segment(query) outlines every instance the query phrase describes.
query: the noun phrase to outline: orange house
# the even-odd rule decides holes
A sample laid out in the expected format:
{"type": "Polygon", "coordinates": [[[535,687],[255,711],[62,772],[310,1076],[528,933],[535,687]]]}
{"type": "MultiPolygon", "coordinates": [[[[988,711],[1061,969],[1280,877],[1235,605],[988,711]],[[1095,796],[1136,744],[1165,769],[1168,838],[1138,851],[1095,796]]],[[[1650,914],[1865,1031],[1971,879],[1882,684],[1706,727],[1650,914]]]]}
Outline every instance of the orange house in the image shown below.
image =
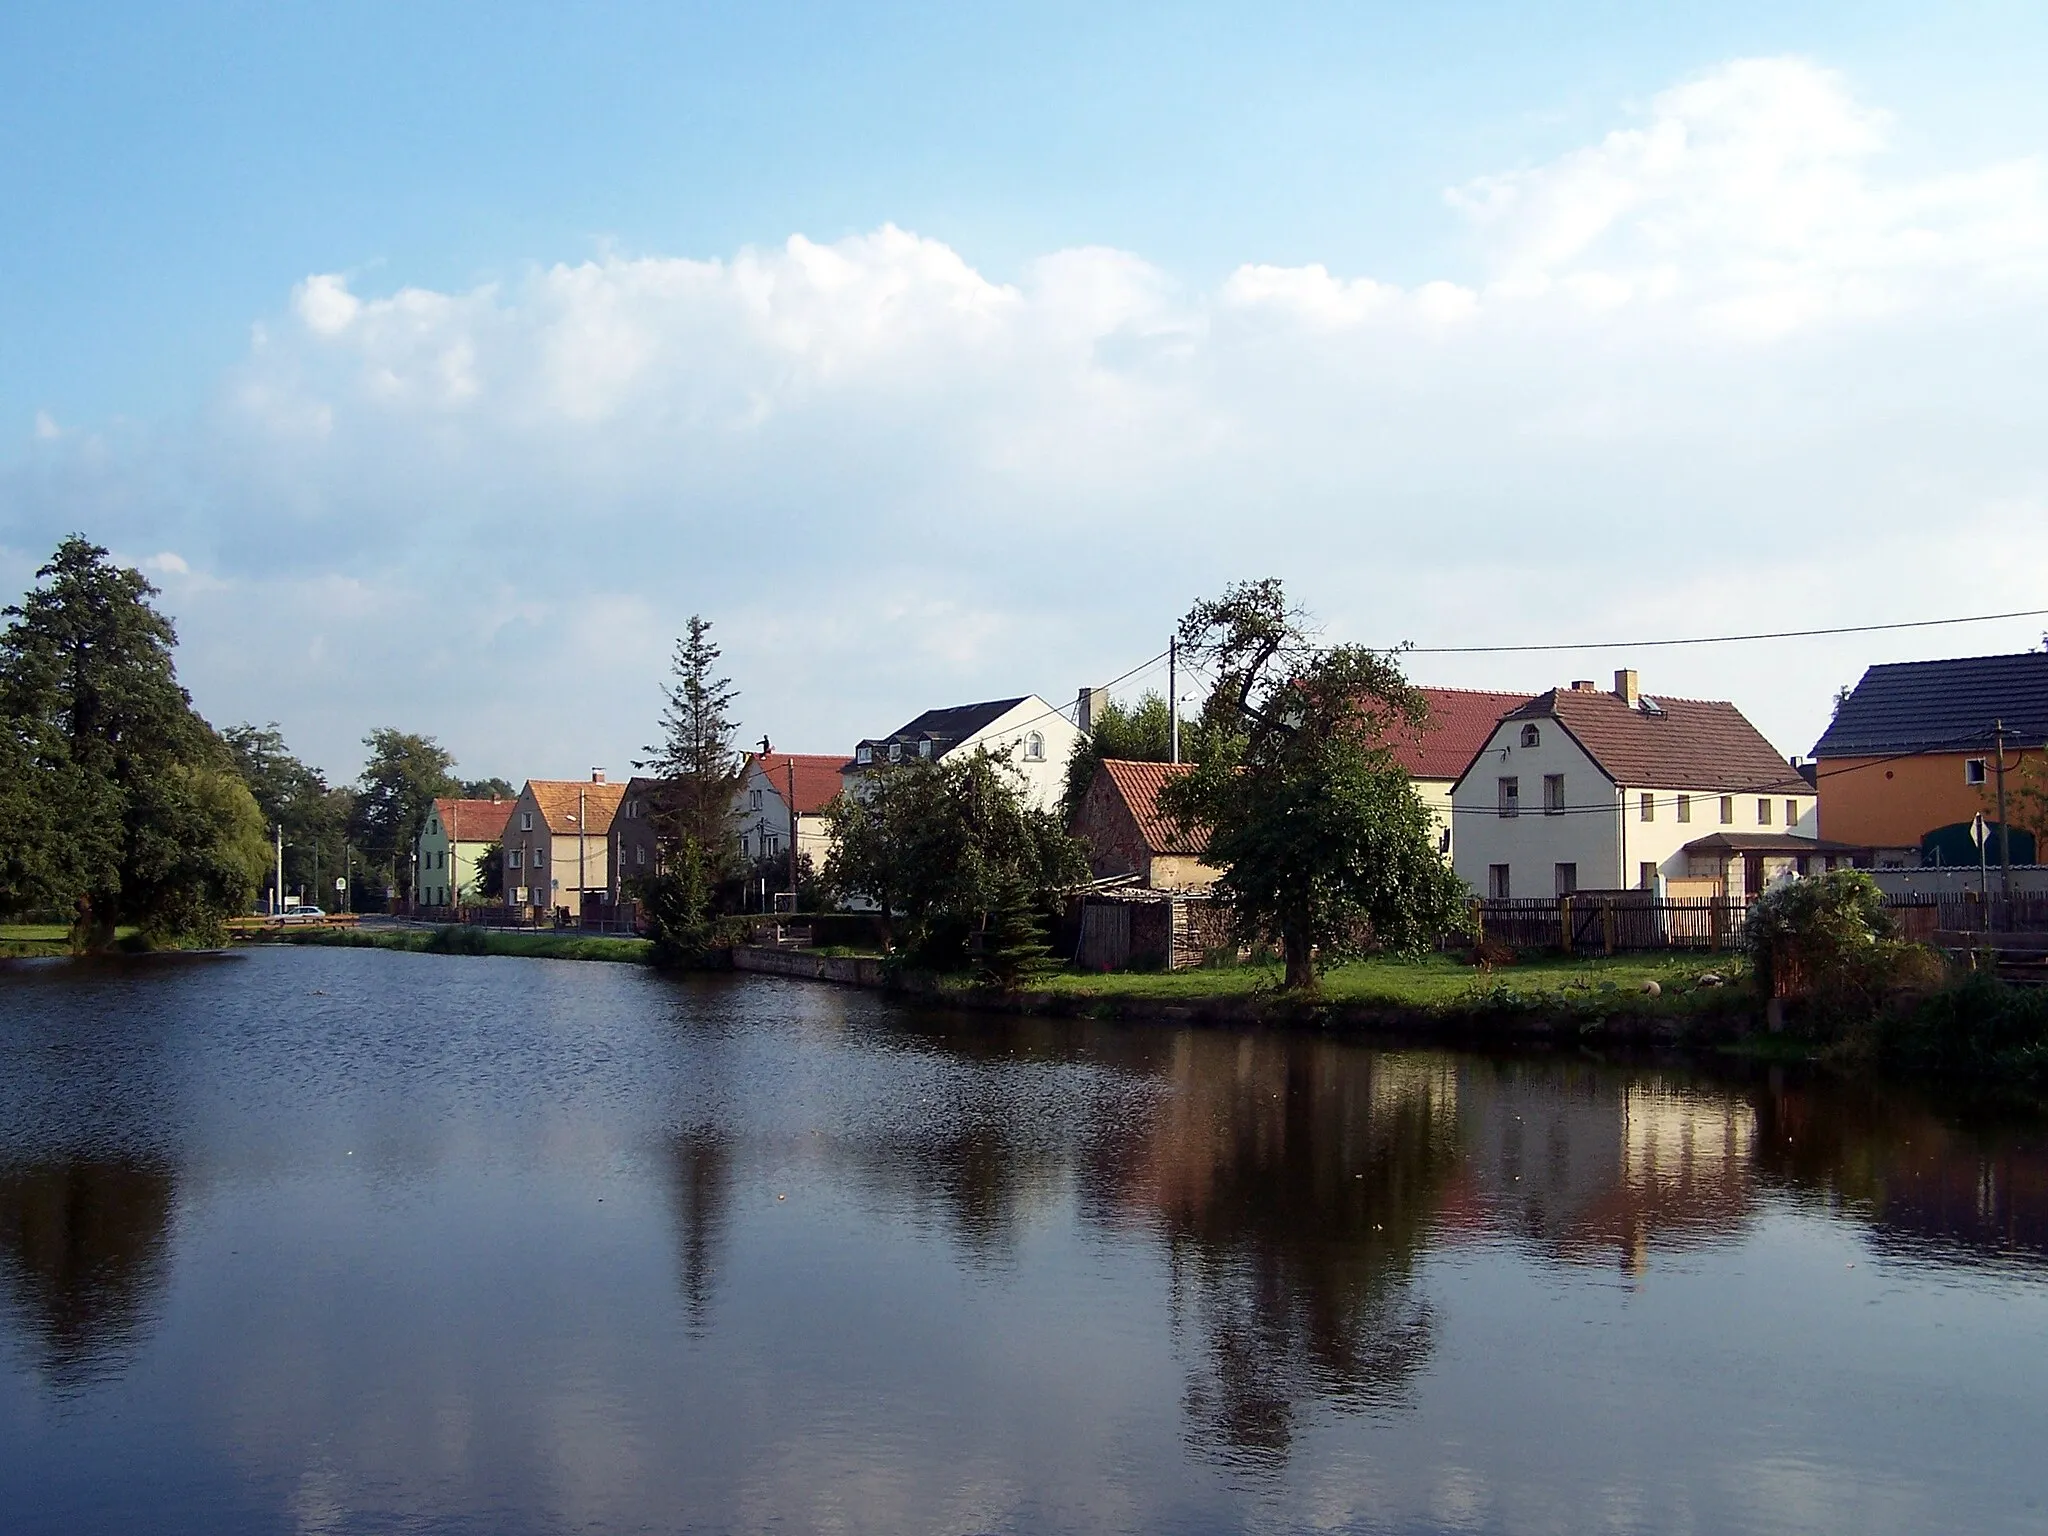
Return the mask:
{"type": "Polygon", "coordinates": [[[1881,865],[1974,864],[1978,855],[1969,828],[1980,813],[1990,825],[1989,860],[1999,862],[1997,787],[2001,757],[2007,794],[2011,862],[2035,863],[2042,833],[2038,804],[2019,787],[2040,782],[2048,739],[2048,652],[2011,655],[1891,664],[1869,667],[1815,747],[1820,836],[1830,840],[1872,847],[1881,865]]]}

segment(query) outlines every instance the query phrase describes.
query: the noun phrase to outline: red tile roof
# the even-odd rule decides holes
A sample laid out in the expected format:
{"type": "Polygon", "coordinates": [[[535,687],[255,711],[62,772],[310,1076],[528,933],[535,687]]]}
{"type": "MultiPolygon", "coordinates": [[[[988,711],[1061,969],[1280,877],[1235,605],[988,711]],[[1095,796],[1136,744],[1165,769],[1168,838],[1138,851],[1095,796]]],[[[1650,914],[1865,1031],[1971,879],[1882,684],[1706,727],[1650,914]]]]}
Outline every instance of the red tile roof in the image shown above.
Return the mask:
{"type": "Polygon", "coordinates": [[[842,770],[853,761],[846,756],[834,754],[795,754],[770,752],[766,754],[751,754],[752,762],[763,771],[777,794],[786,799],[789,794],[789,771],[793,763],[795,773],[795,810],[798,815],[816,815],[843,790],[842,770]]]}
{"type": "Polygon", "coordinates": [[[451,840],[463,842],[500,842],[516,801],[511,798],[498,800],[478,799],[436,798],[433,805],[440,824],[451,840]]]}
{"type": "Polygon", "coordinates": [[[1492,734],[1500,718],[1530,701],[1529,694],[1430,687],[1417,687],[1429,706],[1426,721],[1418,731],[1398,732],[1391,744],[1395,760],[1412,779],[1455,781],[1492,734]]]}
{"type": "Polygon", "coordinates": [[[1160,812],[1157,802],[1160,791],[1167,784],[1191,771],[1191,765],[1140,761],[1104,759],[1101,768],[1127,806],[1148,849],[1152,854],[1189,854],[1199,856],[1207,846],[1206,829],[1182,829],[1160,812]]]}
{"type": "Polygon", "coordinates": [[[1628,787],[1685,789],[1727,793],[1784,793],[1811,795],[1814,787],[1805,781],[1732,703],[1652,696],[1658,712],[1646,711],[1605,690],[1554,689],[1528,701],[1511,717],[1533,719],[1554,718],[1563,724],[1615,783],[1628,787]]]}
{"type": "Polygon", "coordinates": [[[579,831],[577,817],[580,794],[587,822],[580,830],[591,837],[607,835],[613,818],[627,787],[622,784],[569,780],[565,781],[527,781],[526,792],[531,794],[549,830],[558,835],[575,836],[579,831]]]}

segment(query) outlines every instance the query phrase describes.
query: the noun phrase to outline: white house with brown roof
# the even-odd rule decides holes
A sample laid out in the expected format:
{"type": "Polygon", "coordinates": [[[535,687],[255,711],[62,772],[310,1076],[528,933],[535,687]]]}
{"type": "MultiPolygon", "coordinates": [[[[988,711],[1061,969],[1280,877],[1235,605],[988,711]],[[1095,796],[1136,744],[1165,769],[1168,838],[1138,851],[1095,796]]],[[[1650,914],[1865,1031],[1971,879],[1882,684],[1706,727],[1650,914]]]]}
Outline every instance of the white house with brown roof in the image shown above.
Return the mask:
{"type": "Polygon", "coordinates": [[[454,908],[474,900],[478,893],[478,862],[491,845],[500,843],[515,804],[514,800],[445,798],[434,799],[416,846],[415,898],[421,907],[454,908]]]}
{"type": "Polygon", "coordinates": [[[1527,693],[1428,687],[1418,687],[1429,709],[1421,727],[1397,731],[1389,742],[1395,761],[1406,773],[1437,828],[1439,850],[1449,862],[1455,860],[1455,820],[1452,810],[1452,788],[1479,750],[1491,736],[1502,716],[1530,701],[1527,693]]]}
{"type": "Polygon", "coordinates": [[[1500,719],[1451,789],[1455,870],[1476,893],[1491,897],[1546,898],[1579,890],[1662,889],[1672,882],[1718,882],[1721,894],[1753,893],[1774,878],[1801,871],[1830,850],[1817,840],[1816,791],[1731,703],[1643,695],[1635,671],[1618,671],[1612,692],[1585,681],[1532,698],[1500,719]]]}
{"type": "Polygon", "coordinates": [[[813,870],[822,870],[831,846],[831,833],[823,813],[844,787],[843,773],[852,760],[837,754],[766,753],[749,753],[736,796],[736,817],[740,832],[742,860],[750,863],[765,858],[787,858],[793,826],[798,854],[810,858],[813,870]]]}
{"type": "Polygon", "coordinates": [[[594,772],[590,781],[528,781],[513,806],[503,832],[505,905],[524,907],[546,912],[566,909],[572,923],[605,903],[608,894],[609,832],[626,786],[607,783],[602,772],[594,772]]]}

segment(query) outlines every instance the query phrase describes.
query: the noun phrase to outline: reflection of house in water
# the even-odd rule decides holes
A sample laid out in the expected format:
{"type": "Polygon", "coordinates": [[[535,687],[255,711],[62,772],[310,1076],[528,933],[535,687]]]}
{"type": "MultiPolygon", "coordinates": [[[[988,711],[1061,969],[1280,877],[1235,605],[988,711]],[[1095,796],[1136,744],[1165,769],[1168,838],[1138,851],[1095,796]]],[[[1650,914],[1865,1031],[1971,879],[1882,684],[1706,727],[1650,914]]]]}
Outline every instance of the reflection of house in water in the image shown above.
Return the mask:
{"type": "Polygon", "coordinates": [[[706,1128],[680,1133],[670,1150],[671,1198],[675,1219],[685,1306],[692,1329],[704,1327],[715,1282],[719,1248],[724,1238],[730,1200],[732,1154],[729,1137],[722,1132],[706,1128]]]}
{"type": "Polygon", "coordinates": [[[174,1194],[172,1174],[162,1168],[115,1160],[81,1160],[0,1167],[0,1301],[0,1314],[25,1338],[26,1350],[58,1385],[75,1385],[121,1365],[151,1321],[151,1309],[165,1278],[165,1246],[174,1194]]]}
{"type": "Polygon", "coordinates": [[[1286,1455],[1298,1405],[1312,1399],[1337,1407],[1371,1408],[1400,1402],[1431,1347],[1432,1317],[1411,1276],[1443,1187],[1456,1168],[1454,1084],[1448,1058],[1377,1055],[1304,1038],[1193,1034],[1179,1035],[1165,1073],[1173,1088],[1149,1130],[1123,1198],[1126,1211],[1144,1214],[1162,1230],[1174,1268],[1174,1304],[1181,1329],[1204,1344],[1187,1369],[1188,1438],[1203,1451],[1259,1459],[1286,1455]]]}
{"type": "Polygon", "coordinates": [[[1634,1271],[1643,1269],[1652,1245],[1681,1246],[1724,1237],[1741,1227],[1753,1203],[1748,1163],[1757,1133],[1750,1105],[1723,1094],[1680,1089],[1654,1077],[1641,1077],[1597,1068],[1482,1062],[1465,1062],[1458,1078],[1458,1120],[1467,1164],[1446,1219],[1455,1228],[1478,1236],[1490,1231],[1518,1237],[1570,1258],[1612,1254],[1634,1271]]]}
{"type": "Polygon", "coordinates": [[[1980,1257],[2033,1264],[2048,1262],[2048,1151],[2037,1132],[2022,1135],[1994,1124],[1973,1135],[1905,1093],[1867,1085],[1776,1087],[1755,1097],[1761,1134],[1757,1160],[1763,1177],[1799,1191],[1820,1193],[1865,1220],[1877,1246],[1907,1256],[1920,1252],[1950,1262],[1980,1257]]]}

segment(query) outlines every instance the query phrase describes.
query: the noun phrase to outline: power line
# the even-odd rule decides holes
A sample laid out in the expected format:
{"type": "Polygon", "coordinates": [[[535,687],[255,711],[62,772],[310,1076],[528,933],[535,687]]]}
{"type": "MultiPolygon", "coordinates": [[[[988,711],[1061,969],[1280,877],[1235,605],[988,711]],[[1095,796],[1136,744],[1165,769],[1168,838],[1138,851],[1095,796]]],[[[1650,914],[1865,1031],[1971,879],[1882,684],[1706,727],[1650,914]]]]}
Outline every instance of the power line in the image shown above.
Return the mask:
{"type": "Polygon", "coordinates": [[[2048,608],[1956,617],[1795,630],[1624,641],[1538,643],[1459,646],[1407,647],[1404,655],[1454,655],[1528,653],[1585,650],[1647,649],[1819,637],[1949,626],[2026,618],[2048,617],[2048,608]]]}

